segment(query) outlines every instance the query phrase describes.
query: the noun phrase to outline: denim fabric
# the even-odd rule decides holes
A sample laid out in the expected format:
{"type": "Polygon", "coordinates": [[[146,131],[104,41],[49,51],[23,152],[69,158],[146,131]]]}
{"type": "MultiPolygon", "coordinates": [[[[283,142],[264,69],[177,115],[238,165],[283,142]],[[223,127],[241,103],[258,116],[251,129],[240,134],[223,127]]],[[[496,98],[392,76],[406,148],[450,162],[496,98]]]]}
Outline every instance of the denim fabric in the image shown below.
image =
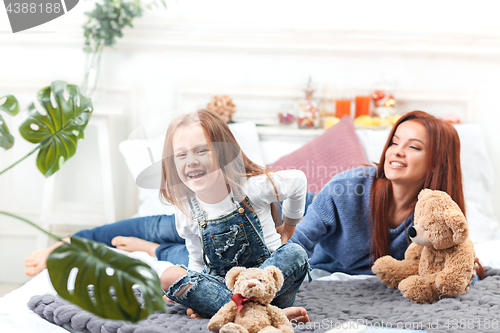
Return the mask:
{"type": "Polygon", "coordinates": [[[209,274],[223,276],[227,273],[228,270],[235,266],[253,267],[261,265],[271,254],[264,241],[264,237],[259,218],[249,207],[251,207],[250,201],[246,200],[246,205],[234,200],[236,209],[231,213],[218,219],[212,220],[205,220],[204,213],[203,215],[197,202],[194,198],[191,202],[192,211],[195,215],[194,217],[198,224],[202,242],[205,265],[209,267],[209,274]]]}
{"type": "MultiPolygon", "coordinates": [[[[175,225],[175,215],[158,215],[156,216],[148,216],[122,220],[117,222],[90,229],[80,231],[75,234],[75,236],[81,237],[104,243],[109,246],[112,246],[111,241],[115,236],[135,237],[160,244],[156,251],[156,255],[159,260],[168,261],[180,265],[188,265],[188,252],[185,246],[185,240],[178,235],[175,225]]],[[[316,193],[307,193],[306,197],[305,214],[316,193]]]]}
{"type": "Polygon", "coordinates": [[[223,278],[215,275],[208,274],[208,270],[205,270],[201,273],[187,269],[187,273],[182,277],[172,284],[164,294],[171,300],[191,308],[198,313],[207,317],[211,317],[223,306],[231,300],[232,293],[226,286],[223,278]],[[179,297],[175,296],[178,292],[185,290],[185,293],[179,297]]]}
{"type": "MultiPolygon", "coordinates": [[[[271,255],[263,240],[263,234],[258,216],[245,206],[235,200],[236,210],[220,219],[206,220],[196,201],[192,200],[190,204],[194,215],[193,217],[198,223],[203,245],[204,259],[206,266],[203,272],[199,273],[188,269],[187,274],[172,284],[165,294],[168,298],[191,308],[195,311],[204,315],[212,316],[224,305],[229,301],[232,294],[225,285],[223,278],[229,269],[236,266],[253,267],[264,267],[274,265],[281,269],[285,282],[272,303],[278,306],[287,307],[292,305],[300,285],[308,272],[309,267],[306,251],[297,245],[289,243],[283,244],[271,255]]],[[[250,202],[246,203],[251,207],[250,202]]]]}
{"type": "Polygon", "coordinates": [[[475,277],[472,279],[470,286],[474,285],[478,280],[479,282],[479,277],[477,273],[476,273],[475,277]]]}
{"type": "MultiPolygon", "coordinates": [[[[168,298],[191,308],[198,313],[210,317],[214,315],[219,309],[231,300],[232,293],[225,284],[224,278],[216,275],[208,274],[209,270],[207,266],[202,273],[187,269],[187,274],[176,281],[165,293],[168,298]],[[175,296],[179,291],[185,291],[183,295],[179,297],[175,296]]],[[[292,306],[297,292],[309,269],[308,261],[306,252],[298,245],[287,242],[279,247],[259,268],[264,268],[271,265],[278,267],[282,271],[284,278],[284,283],[271,304],[283,308],[292,306]]]]}
{"type": "Polygon", "coordinates": [[[111,242],[114,237],[118,236],[135,237],[161,244],[156,250],[158,260],[168,261],[177,264],[188,265],[188,252],[184,244],[184,239],[178,235],[175,225],[175,215],[159,215],[157,216],[151,216],[128,219],[105,225],[88,230],[83,230],[76,233],[75,236],[81,237],[104,243],[109,246],[112,246],[111,242]]]}
{"type": "Polygon", "coordinates": [[[293,305],[298,290],[305,277],[309,272],[310,268],[308,262],[307,254],[301,246],[290,242],[287,242],[279,247],[276,251],[272,253],[271,257],[260,266],[261,269],[272,265],[277,267],[281,270],[284,277],[284,282],[282,287],[272,302],[272,304],[282,308],[289,307],[293,305]]]}

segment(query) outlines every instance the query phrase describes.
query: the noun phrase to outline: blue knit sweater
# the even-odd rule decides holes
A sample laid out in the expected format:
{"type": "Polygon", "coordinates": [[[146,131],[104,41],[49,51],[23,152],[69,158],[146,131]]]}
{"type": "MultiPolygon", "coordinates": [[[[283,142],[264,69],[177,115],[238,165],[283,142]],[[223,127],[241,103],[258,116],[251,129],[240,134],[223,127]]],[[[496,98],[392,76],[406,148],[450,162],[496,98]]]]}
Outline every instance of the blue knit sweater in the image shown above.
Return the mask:
{"type": "MultiPolygon", "coordinates": [[[[372,274],[370,267],[370,254],[371,244],[370,191],[373,179],[377,169],[373,167],[363,167],[343,172],[334,176],[320,192],[314,202],[308,208],[307,214],[297,226],[293,236],[290,241],[299,244],[308,252],[311,268],[317,268],[332,272],[343,272],[349,274],[372,274]]],[[[405,230],[413,224],[413,212],[402,224],[395,229],[389,229],[389,245],[390,255],[397,259],[402,259],[410,241],[405,230]]]]}

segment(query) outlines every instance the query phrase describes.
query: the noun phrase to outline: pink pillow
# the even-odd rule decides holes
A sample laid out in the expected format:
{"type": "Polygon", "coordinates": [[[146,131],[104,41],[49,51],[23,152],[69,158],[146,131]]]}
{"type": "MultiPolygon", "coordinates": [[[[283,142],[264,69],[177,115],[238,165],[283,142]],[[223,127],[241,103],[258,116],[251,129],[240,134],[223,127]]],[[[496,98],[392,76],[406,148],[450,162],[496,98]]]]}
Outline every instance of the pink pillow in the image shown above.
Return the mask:
{"type": "Polygon", "coordinates": [[[314,139],[290,154],[283,157],[267,167],[276,170],[298,169],[303,171],[306,175],[308,182],[308,192],[318,193],[331,178],[338,173],[361,166],[367,162],[363,149],[355,132],[354,126],[350,117],[344,116],[339,123],[329,129],[322,135],[314,139]]]}

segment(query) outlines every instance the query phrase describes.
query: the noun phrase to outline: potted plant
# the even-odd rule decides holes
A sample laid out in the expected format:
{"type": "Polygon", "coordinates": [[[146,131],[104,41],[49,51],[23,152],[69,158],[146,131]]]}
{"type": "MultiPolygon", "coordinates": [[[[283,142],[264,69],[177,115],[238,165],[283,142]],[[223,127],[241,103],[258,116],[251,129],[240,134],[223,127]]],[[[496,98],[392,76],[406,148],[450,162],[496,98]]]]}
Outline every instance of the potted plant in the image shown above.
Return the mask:
{"type": "MultiPolygon", "coordinates": [[[[143,262],[118,253],[101,244],[83,238],[71,237],[71,243],[63,245],[52,252],[47,261],[47,267],[52,284],[59,295],[84,309],[101,317],[135,322],[144,318],[156,311],[166,311],[159,279],[155,271],[143,262]],[[144,304],[140,304],[136,296],[136,288],[142,293],[144,304]],[[68,285],[74,285],[74,289],[68,290],[68,285]]],[[[80,93],[79,87],[62,81],[54,81],[51,85],[38,91],[37,98],[44,111],[40,113],[32,102],[24,113],[24,120],[19,128],[21,136],[26,140],[36,145],[28,154],[0,172],[0,176],[29,156],[38,151],[37,166],[44,176],[48,177],[57,172],[64,163],[76,153],[78,140],[83,139],[85,130],[93,110],[92,101],[80,93]]],[[[12,94],[0,98],[0,109],[12,117],[19,113],[19,103],[12,94]]],[[[14,144],[14,139],[0,113],[0,148],[11,149],[14,144]]],[[[1,210],[0,213],[28,223],[58,241],[62,239],[24,218],[1,210]]]]}

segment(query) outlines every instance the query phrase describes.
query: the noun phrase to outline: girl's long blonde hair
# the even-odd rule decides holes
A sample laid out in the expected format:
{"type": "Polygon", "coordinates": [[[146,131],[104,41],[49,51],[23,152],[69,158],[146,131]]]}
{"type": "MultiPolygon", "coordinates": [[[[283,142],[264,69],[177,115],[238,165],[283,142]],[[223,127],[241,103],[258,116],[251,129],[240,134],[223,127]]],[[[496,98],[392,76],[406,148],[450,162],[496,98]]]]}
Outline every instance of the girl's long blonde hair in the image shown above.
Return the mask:
{"type": "MultiPolygon", "coordinates": [[[[178,175],[175,164],[172,140],[173,136],[177,129],[197,124],[201,125],[204,131],[211,153],[213,170],[221,169],[226,182],[231,188],[241,202],[250,209],[245,200],[245,194],[240,179],[265,174],[271,182],[275,190],[278,201],[277,190],[273,180],[270,176],[271,170],[265,168],[253,162],[244,154],[225,121],[217,113],[204,109],[198,111],[181,115],[172,121],[167,131],[163,150],[161,180],[160,198],[165,201],[176,206],[188,216],[189,207],[188,201],[194,194],[182,181],[178,175]]],[[[272,213],[274,219],[277,213],[272,204],[272,213]]]]}

